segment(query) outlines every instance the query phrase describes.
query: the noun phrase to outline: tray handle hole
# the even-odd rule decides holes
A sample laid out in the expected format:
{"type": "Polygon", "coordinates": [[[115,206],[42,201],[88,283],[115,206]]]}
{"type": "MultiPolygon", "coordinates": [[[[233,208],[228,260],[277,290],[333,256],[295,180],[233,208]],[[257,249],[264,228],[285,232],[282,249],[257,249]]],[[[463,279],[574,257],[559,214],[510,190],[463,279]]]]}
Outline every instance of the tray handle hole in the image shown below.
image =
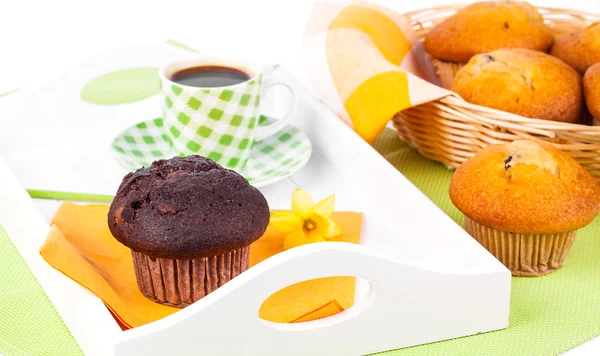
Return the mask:
{"type": "Polygon", "coordinates": [[[290,285],[274,293],[263,302],[258,312],[260,320],[267,326],[278,329],[291,330],[303,330],[313,328],[324,327],[343,322],[356,316],[368,308],[372,303],[374,296],[372,285],[369,281],[354,276],[335,276],[309,280],[290,285]]]}

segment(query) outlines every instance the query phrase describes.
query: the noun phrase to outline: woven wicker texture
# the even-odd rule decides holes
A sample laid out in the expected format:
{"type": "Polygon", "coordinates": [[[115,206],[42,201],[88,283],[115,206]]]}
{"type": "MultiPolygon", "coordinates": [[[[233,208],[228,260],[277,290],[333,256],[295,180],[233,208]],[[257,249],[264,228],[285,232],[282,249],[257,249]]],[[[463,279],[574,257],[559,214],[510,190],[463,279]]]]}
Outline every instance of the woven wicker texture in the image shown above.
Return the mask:
{"type": "MultiPolygon", "coordinates": [[[[419,151],[425,157],[440,162],[450,168],[455,168],[488,145],[509,142],[519,139],[542,140],[549,142],[573,157],[589,171],[596,179],[600,180],[600,127],[580,124],[572,124],[528,118],[498,110],[470,104],[458,97],[452,96],[407,109],[394,116],[393,123],[401,138],[419,151]]],[[[585,27],[593,22],[600,21],[600,16],[577,11],[547,8],[537,8],[548,24],[557,35],[585,27]]],[[[454,13],[465,5],[447,5],[406,14],[419,36],[423,37],[433,26],[454,13]]],[[[434,61],[439,74],[444,82],[449,81],[461,64],[434,61]]],[[[583,118],[584,123],[591,124],[593,118],[583,118]]]]}

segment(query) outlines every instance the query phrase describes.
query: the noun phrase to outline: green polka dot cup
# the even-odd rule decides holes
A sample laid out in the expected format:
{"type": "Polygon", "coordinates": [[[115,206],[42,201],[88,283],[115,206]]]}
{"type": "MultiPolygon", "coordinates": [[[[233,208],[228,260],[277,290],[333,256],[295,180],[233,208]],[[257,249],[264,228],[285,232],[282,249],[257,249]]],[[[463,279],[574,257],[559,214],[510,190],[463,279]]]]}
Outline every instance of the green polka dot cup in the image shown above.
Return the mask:
{"type": "Polygon", "coordinates": [[[240,172],[244,169],[254,143],[260,141],[277,133],[286,127],[295,102],[294,91],[285,83],[266,80],[257,66],[237,63],[221,59],[209,58],[196,58],[173,63],[158,72],[161,84],[163,115],[166,133],[171,143],[173,152],[181,156],[196,154],[207,157],[227,168],[240,172]],[[198,87],[182,84],[181,80],[173,81],[174,75],[190,68],[211,66],[230,68],[247,74],[248,80],[234,85],[214,87],[198,87]],[[262,94],[275,85],[287,87],[291,94],[292,100],[286,115],[267,126],[258,125],[259,111],[262,94]]]}

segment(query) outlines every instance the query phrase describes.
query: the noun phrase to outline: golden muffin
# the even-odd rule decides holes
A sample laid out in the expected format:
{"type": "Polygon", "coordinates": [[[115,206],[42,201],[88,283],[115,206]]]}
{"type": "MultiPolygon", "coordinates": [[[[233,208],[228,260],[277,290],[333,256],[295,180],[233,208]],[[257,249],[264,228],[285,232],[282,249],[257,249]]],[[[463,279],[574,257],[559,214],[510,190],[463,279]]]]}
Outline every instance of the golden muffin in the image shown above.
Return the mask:
{"type": "Polygon", "coordinates": [[[553,42],[553,36],[550,28],[544,24],[542,17],[533,6],[525,2],[516,2],[501,1],[497,2],[485,2],[475,3],[464,8],[434,27],[427,35],[424,42],[424,48],[432,57],[446,61],[466,63],[474,55],[503,48],[525,48],[543,51],[547,51],[553,42]]]}
{"type": "Polygon", "coordinates": [[[450,198],[457,208],[465,214],[465,230],[493,254],[517,276],[538,276],[546,274],[561,267],[569,249],[575,240],[577,230],[589,224],[595,217],[600,209],[600,186],[590,174],[572,158],[549,144],[522,140],[503,145],[489,146],[461,165],[453,175],[450,188],[450,198]]]}
{"type": "Polygon", "coordinates": [[[451,86],[451,90],[459,94],[462,98],[471,103],[501,110],[531,118],[574,123],[581,117],[583,97],[580,75],[572,68],[560,60],[542,52],[524,49],[507,49],[474,56],[457,74],[451,86]]]}
{"type": "Polygon", "coordinates": [[[561,59],[582,74],[584,74],[588,68],[596,63],[600,62],[600,23],[595,23],[583,30],[566,34],[557,38],[550,53],[554,56],[561,59]]]}
{"type": "Polygon", "coordinates": [[[600,123],[600,63],[597,63],[589,68],[586,72],[583,79],[584,87],[585,100],[589,111],[594,118],[594,125],[599,125],[600,123]]]}

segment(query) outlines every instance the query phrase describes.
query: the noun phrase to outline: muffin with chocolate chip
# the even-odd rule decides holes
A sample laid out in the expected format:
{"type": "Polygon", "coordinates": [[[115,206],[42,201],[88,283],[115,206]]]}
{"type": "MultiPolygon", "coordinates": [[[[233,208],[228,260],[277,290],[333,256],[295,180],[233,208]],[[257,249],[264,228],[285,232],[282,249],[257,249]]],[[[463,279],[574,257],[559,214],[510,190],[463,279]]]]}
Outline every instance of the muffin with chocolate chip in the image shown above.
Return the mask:
{"type": "Polygon", "coordinates": [[[537,118],[545,120],[573,123],[577,122],[582,115],[583,101],[583,95],[580,75],[572,68],[560,60],[542,52],[524,49],[504,49],[474,56],[457,74],[450,89],[459,94],[462,98],[471,103],[505,111],[530,118],[537,118]]]}
{"type": "Polygon", "coordinates": [[[263,195],[240,175],[224,168],[209,159],[197,156],[156,161],[149,167],[140,169],[124,177],[109,211],[108,222],[110,230],[116,239],[131,249],[136,277],[140,291],[148,298],[158,303],[179,307],[185,307],[207,295],[248,268],[249,262],[250,244],[262,236],[269,222],[269,207],[263,195]]]}
{"type": "Polygon", "coordinates": [[[493,254],[517,276],[540,276],[551,272],[561,267],[579,229],[590,223],[600,210],[600,186],[591,175],[572,158],[549,144],[520,140],[509,144],[488,146],[475,156],[461,165],[453,175],[450,188],[450,197],[455,206],[465,214],[465,228],[475,239],[493,254]]]}
{"type": "Polygon", "coordinates": [[[424,42],[424,47],[426,51],[432,58],[444,87],[448,87],[457,71],[475,55],[505,48],[524,48],[546,52],[553,43],[553,35],[551,29],[547,26],[535,7],[525,2],[503,1],[487,1],[472,4],[461,9],[432,28],[426,36],[424,42]]]}

